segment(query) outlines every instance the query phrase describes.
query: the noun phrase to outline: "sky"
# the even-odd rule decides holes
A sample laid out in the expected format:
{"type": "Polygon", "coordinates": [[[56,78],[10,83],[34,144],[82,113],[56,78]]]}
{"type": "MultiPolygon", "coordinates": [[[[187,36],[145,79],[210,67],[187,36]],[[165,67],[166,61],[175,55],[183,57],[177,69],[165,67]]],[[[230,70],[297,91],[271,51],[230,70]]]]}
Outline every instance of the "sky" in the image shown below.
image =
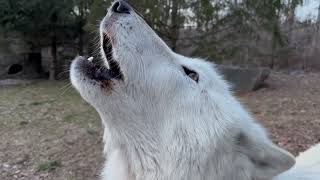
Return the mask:
{"type": "Polygon", "coordinates": [[[299,20],[303,21],[309,19],[316,20],[318,15],[318,8],[320,4],[320,0],[305,0],[306,2],[301,6],[297,8],[296,14],[299,20]]]}

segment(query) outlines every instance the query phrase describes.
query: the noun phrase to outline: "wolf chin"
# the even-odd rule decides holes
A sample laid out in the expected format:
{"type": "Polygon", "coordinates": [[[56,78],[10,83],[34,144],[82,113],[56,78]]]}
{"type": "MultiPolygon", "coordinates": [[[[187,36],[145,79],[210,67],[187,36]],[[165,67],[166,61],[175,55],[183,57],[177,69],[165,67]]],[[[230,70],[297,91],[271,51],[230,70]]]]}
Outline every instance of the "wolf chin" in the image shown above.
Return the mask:
{"type": "Polygon", "coordinates": [[[117,1],[111,7],[101,23],[100,29],[101,43],[101,54],[104,60],[104,64],[95,64],[83,57],[76,57],[71,66],[71,81],[75,88],[80,92],[81,96],[95,108],[101,117],[104,127],[104,135],[106,163],[101,176],[101,180],[249,180],[320,180],[320,145],[316,146],[303,154],[295,160],[293,156],[270,141],[264,128],[258,124],[233,95],[228,84],[219,73],[213,64],[197,58],[190,58],[174,53],[145,22],[142,18],[135,13],[129,4],[124,1],[117,1]]]}

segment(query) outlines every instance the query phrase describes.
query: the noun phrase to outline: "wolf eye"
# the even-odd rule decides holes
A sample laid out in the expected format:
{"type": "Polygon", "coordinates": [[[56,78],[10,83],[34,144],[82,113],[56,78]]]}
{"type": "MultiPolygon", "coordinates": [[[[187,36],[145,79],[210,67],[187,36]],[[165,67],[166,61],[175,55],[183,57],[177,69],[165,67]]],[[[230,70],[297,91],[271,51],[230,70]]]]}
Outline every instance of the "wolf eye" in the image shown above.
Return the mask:
{"type": "Polygon", "coordinates": [[[186,75],[188,76],[193,80],[198,83],[199,79],[199,74],[196,72],[184,66],[182,66],[183,69],[186,75]]]}

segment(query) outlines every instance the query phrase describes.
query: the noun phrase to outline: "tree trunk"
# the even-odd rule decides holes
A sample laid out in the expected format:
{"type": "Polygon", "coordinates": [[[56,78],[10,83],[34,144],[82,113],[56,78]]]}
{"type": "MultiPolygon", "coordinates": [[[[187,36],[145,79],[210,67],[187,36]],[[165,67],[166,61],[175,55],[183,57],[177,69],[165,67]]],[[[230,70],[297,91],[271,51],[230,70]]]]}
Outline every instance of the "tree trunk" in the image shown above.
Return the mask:
{"type": "Polygon", "coordinates": [[[82,0],[81,2],[80,0],[79,10],[80,10],[79,14],[78,31],[79,35],[78,50],[79,55],[83,56],[83,44],[84,46],[83,37],[83,33],[84,35],[83,29],[82,29],[85,24],[84,20],[85,18],[85,12],[87,8],[82,0]]]}
{"type": "Polygon", "coordinates": [[[317,22],[320,23],[320,5],[319,3],[318,11],[318,15],[317,22]]]}
{"type": "Polygon", "coordinates": [[[50,64],[49,75],[49,80],[55,80],[57,76],[57,42],[57,17],[58,19],[56,11],[54,12],[50,18],[51,24],[51,30],[52,28],[51,35],[51,52],[52,60],[50,64]]]}
{"type": "Polygon", "coordinates": [[[275,53],[274,55],[275,51],[275,48],[273,47],[272,46],[271,59],[269,67],[271,69],[273,69],[275,64],[275,53]]]}
{"type": "MultiPolygon", "coordinates": [[[[319,48],[320,31],[320,5],[319,3],[318,14],[318,18],[316,23],[315,24],[314,33],[312,37],[310,52],[308,55],[308,57],[312,57],[316,56],[316,55],[319,51],[319,50],[318,46],[319,48]]],[[[307,57],[306,60],[307,62],[307,57]]],[[[307,64],[306,62],[305,64],[307,64]]]]}
{"type": "Polygon", "coordinates": [[[293,28],[295,21],[295,13],[296,7],[292,1],[291,1],[289,5],[290,9],[289,8],[288,19],[289,30],[288,37],[290,43],[292,39],[292,37],[293,28]]]}
{"type": "Polygon", "coordinates": [[[272,36],[272,38],[271,42],[272,40],[271,44],[272,42],[271,47],[271,57],[269,67],[271,69],[273,69],[275,65],[275,57],[276,45],[276,41],[274,33],[272,36]]]}
{"type": "Polygon", "coordinates": [[[79,51],[79,55],[82,56],[83,54],[83,50],[84,42],[83,37],[84,31],[83,33],[82,27],[80,27],[79,32],[79,41],[78,45],[79,51]]]}
{"type": "Polygon", "coordinates": [[[51,50],[52,60],[50,65],[49,80],[54,80],[56,79],[57,69],[57,42],[56,42],[57,40],[55,32],[51,39],[51,50]]]}
{"type": "Polygon", "coordinates": [[[172,27],[171,31],[172,35],[171,33],[172,50],[175,51],[177,47],[177,42],[179,38],[179,24],[178,19],[179,21],[178,14],[178,0],[172,0],[172,6],[171,21],[172,27]]]}

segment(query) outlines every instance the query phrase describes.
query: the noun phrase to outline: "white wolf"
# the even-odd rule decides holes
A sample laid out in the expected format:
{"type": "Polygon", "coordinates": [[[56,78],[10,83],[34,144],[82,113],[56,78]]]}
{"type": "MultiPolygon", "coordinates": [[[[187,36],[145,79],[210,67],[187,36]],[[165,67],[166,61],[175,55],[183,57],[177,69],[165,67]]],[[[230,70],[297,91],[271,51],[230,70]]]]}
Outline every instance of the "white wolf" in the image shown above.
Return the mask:
{"type": "Polygon", "coordinates": [[[234,97],[230,91],[228,85],[212,64],[199,59],[188,58],[173,52],[156,34],[132,9],[125,1],[117,1],[112,6],[101,24],[101,53],[106,61],[105,65],[96,65],[82,57],[76,58],[71,67],[71,80],[74,86],[80,93],[99,113],[105,127],[104,136],[106,159],[106,164],[102,174],[102,180],[253,180],[320,180],[320,145],[298,157],[296,166],[292,155],[273,144],[267,136],[265,131],[252,117],[234,97]]]}

